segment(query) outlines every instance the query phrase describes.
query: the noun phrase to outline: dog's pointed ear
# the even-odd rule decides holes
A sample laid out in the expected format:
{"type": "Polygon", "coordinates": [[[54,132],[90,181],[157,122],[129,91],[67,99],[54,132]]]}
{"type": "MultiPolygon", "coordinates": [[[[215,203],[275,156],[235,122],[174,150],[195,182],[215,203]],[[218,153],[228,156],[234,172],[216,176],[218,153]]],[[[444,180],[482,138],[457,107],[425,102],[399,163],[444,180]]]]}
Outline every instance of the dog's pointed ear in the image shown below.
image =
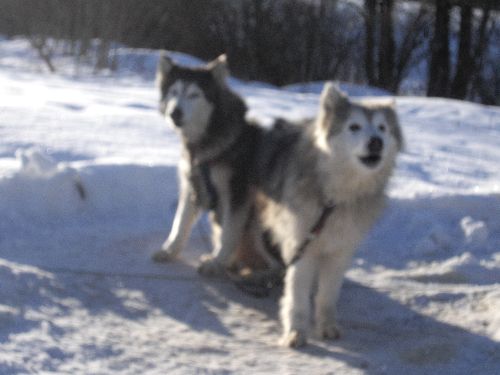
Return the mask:
{"type": "Polygon", "coordinates": [[[326,150],[328,149],[325,135],[337,133],[341,131],[343,122],[347,117],[349,112],[351,103],[347,95],[339,88],[338,84],[330,81],[326,83],[321,94],[320,101],[320,107],[316,122],[316,128],[319,132],[318,133],[320,142],[320,146],[326,150]]]}
{"type": "Polygon", "coordinates": [[[222,85],[226,85],[226,80],[229,75],[227,64],[227,58],[226,54],[222,54],[214,60],[208,64],[208,68],[217,82],[222,85]]]}
{"type": "Polygon", "coordinates": [[[166,51],[161,51],[156,74],[156,81],[157,85],[160,85],[164,78],[168,75],[172,68],[174,64],[172,60],[168,55],[166,51]]]}
{"type": "Polygon", "coordinates": [[[158,66],[158,71],[162,72],[162,74],[168,74],[172,68],[174,64],[173,61],[166,51],[161,51],[158,66]]]}
{"type": "Polygon", "coordinates": [[[321,94],[321,105],[326,109],[332,110],[343,107],[349,103],[349,100],[347,96],[340,88],[338,84],[332,81],[328,81],[325,85],[321,94]]]}

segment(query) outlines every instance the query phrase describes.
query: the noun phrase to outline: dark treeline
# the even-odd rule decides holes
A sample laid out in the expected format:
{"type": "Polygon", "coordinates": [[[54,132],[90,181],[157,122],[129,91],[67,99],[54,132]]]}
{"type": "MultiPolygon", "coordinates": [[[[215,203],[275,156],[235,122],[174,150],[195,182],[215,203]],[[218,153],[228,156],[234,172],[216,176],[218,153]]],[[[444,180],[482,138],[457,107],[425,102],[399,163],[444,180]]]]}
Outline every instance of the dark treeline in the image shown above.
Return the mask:
{"type": "Polygon", "coordinates": [[[96,69],[115,68],[114,49],[117,42],[133,47],[179,50],[208,60],[223,52],[227,53],[233,74],[245,79],[266,81],[278,85],[317,80],[334,79],[373,85],[396,93],[414,66],[427,66],[427,78],[422,89],[429,95],[479,100],[485,103],[500,104],[500,60],[497,50],[488,47],[500,40],[500,27],[495,22],[498,17],[498,6],[495,1],[483,0],[464,1],[452,0],[365,0],[359,1],[333,0],[56,0],[0,0],[0,34],[26,36],[50,70],[57,70],[51,58],[56,51],[74,56],[77,61],[91,62],[96,69]]]}

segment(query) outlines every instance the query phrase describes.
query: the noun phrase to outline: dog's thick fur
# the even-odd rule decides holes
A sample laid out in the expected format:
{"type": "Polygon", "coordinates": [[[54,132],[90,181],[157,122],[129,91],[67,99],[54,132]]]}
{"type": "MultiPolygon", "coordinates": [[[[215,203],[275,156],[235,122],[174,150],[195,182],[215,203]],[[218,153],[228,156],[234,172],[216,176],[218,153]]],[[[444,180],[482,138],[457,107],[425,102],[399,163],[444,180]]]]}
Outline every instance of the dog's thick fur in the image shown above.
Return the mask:
{"type": "Polygon", "coordinates": [[[285,265],[290,263],[300,246],[310,234],[310,229],[318,220],[327,204],[333,201],[336,207],[318,236],[311,241],[300,258],[286,269],[284,293],[281,302],[281,318],[284,332],[282,342],[286,346],[296,347],[305,344],[308,334],[312,309],[317,333],[321,338],[335,338],[339,336],[335,308],[344,274],[351,261],[354,251],[378,215],[384,203],[384,190],[395,164],[396,153],[402,148],[402,137],[394,107],[385,103],[353,103],[333,83],[328,83],[322,93],[319,113],[315,121],[305,128],[291,127],[270,131],[262,140],[261,149],[256,157],[259,189],[256,197],[258,217],[264,230],[270,231],[273,241],[279,245],[285,265]],[[315,289],[314,306],[309,304],[315,289]]]}
{"type": "Polygon", "coordinates": [[[266,253],[262,253],[263,260],[250,251],[252,238],[243,235],[250,213],[252,205],[249,198],[252,172],[254,146],[260,138],[261,129],[248,123],[245,119],[246,106],[240,97],[231,91],[226,83],[228,73],[224,54],[206,66],[195,68],[191,68],[175,64],[166,54],[162,54],[158,65],[157,82],[161,92],[160,111],[171,126],[178,131],[182,142],[182,156],[178,167],[180,184],[178,205],[170,234],[159,251],[152,256],[155,261],[165,262],[175,258],[184,247],[193,226],[201,211],[206,210],[210,212],[212,228],[213,249],[212,254],[203,258],[199,270],[203,274],[211,276],[222,274],[231,264],[237,249],[246,249],[243,256],[247,264],[254,262],[260,266],[266,266],[266,260],[273,261],[266,253]]]}
{"type": "Polygon", "coordinates": [[[289,265],[286,271],[284,293],[281,302],[282,344],[295,348],[306,343],[313,310],[317,334],[323,338],[337,338],[339,334],[336,318],[336,305],[345,272],[358,245],[375,220],[384,204],[384,190],[394,167],[396,156],[403,142],[396,114],[392,104],[377,102],[352,102],[331,82],[323,89],[318,117],[311,123],[302,126],[283,123],[267,131],[245,121],[246,104],[224,83],[227,72],[224,58],[220,58],[205,67],[194,69],[177,66],[163,55],[159,65],[158,80],[162,95],[160,103],[161,111],[182,137],[183,153],[179,166],[180,184],[180,197],[171,233],[154,259],[167,262],[180,252],[201,209],[210,210],[214,243],[213,253],[202,261],[199,271],[206,275],[222,274],[238,249],[243,247],[261,254],[273,271],[277,266],[270,255],[265,255],[264,237],[269,237],[279,250],[282,260],[289,265]],[[302,243],[311,235],[310,231],[330,202],[335,203],[335,210],[328,217],[322,230],[307,246],[297,261],[291,263],[302,243]],[[309,303],[314,293],[314,307],[309,303]]]}

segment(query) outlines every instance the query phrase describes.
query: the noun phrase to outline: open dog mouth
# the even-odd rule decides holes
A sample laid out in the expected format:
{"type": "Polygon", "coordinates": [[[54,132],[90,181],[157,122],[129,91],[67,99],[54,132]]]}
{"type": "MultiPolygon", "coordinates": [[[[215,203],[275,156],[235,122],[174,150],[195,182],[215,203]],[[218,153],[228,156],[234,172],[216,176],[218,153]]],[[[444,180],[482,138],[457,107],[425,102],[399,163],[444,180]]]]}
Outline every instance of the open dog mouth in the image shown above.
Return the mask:
{"type": "Polygon", "coordinates": [[[373,168],[377,166],[381,160],[382,159],[380,154],[369,154],[371,155],[364,156],[359,158],[362,163],[366,166],[370,168],[373,168]]]}

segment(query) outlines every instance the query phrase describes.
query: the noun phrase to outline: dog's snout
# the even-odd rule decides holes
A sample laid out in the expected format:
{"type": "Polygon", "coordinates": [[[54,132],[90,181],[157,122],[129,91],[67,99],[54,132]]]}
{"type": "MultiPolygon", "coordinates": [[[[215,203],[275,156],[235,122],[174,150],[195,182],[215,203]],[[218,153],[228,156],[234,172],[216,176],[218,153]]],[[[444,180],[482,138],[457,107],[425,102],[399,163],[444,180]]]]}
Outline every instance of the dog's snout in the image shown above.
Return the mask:
{"type": "Polygon", "coordinates": [[[177,106],[176,106],[170,114],[170,116],[176,126],[180,126],[182,122],[183,114],[182,110],[177,106]]]}
{"type": "Polygon", "coordinates": [[[378,154],[382,151],[383,147],[383,140],[379,137],[371,137],[371,138],[368,144],[368,150],[370,153],[371,154],[378,154]]]}

